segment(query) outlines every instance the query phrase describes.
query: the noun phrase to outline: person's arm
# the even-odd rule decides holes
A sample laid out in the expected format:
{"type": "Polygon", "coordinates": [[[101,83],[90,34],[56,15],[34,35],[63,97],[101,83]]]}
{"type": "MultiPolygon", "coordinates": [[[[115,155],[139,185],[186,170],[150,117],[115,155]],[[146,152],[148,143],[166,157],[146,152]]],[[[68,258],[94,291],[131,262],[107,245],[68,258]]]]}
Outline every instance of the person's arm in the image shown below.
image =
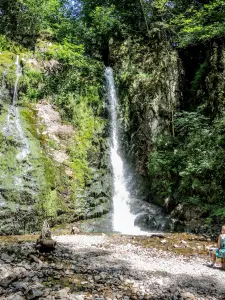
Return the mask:
{"type": "Polygon", "coordinates": [[[219,235],[218,240],[218,247],[220,250],[221,246],[221,235],[219,235]]]}

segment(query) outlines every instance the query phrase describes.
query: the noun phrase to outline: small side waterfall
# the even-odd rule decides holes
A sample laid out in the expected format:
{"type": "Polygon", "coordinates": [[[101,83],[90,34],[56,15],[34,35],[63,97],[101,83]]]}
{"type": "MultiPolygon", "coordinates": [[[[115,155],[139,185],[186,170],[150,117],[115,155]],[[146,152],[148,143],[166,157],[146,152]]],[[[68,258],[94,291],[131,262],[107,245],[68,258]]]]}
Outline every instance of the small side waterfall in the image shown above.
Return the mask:
{"type": "Polygon", "coordinates": [[[17,55],[16,58],[16,63],[15,61],[16,69],[16,78],[14,88],[14,92],[13,96],[12,105],[14,105],[15,106],[17,98],[18,88],[19,77],[21,76],[21,68],[19,60],[19,55],[17,55]]]}
{"type": "Polygon", "coordinates": [[[119,146],[119,135],[117,115],[117,110],[118,102],[112,69],[109,66],[105,71],[106,84],[107,92],[107,96],[109,103],[109,107],[111,118],[111,140],[110,153],[111,161],[113,172],[114,190],[113,203],[113,230],[125,234],[140,234],[141,232],[139,228],[134,225],[135,217],[130,211],[130,207],[129,205],[131,198],[130,194],[127,188],[126,183],[124,172],[124,165],[122,159],[120,155],[119,146]]]}
{"type": "Polygon", "coordinates": [[[20,141],[21,145],[20,146],[20,150],[16,157],[18,160],[22,160],[26,158],[29,154],[30,152],[29,145],[28,141],[25,136],[22,128],[20,119],[18,107],[17,108],[16,104],[18,93],[18,86],[19,78],[22,74],[22,70],[19,61],[19,55],[17,55],[15,65],[16,63],[16,77],[14,86],[14,90],[12,102],[8,109],[7,121],[6,125],[3,130],[6,136],[11,136],[9,135],[15,136],[18,141],[20,141]]]}

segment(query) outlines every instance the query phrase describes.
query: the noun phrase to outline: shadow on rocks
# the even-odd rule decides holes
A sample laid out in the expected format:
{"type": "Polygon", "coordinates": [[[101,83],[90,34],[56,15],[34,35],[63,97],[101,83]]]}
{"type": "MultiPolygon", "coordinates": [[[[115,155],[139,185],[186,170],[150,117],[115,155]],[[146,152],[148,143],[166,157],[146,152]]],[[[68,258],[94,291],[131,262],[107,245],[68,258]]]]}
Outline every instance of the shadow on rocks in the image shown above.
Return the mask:
{"type": "Polygon", "coordinates": [[[41,253],[34,248],[34,243],[16,243],[1,246],[0,265],[0,299],[19,300],[28,299],[73,299],[77,300],[90,299],[106,300],[115,299],[122,299],[126,300],[131,299],[151,299],[155,300],[174,299],[172,300],[181,299],[191,300],[198,299],[225,299],[223,296],[224,288],[222,284],[219,288],[213,277],[206,276],[196,277],[188,276],[184,274],[174,276],[170,271],[166,272],[154,272],[138,270],[134,269],[125,259],[118,259],[110,249],[106,250],[98,248],[94,249],[85,248],[85,247],[74,250],[69,246],[58,244],[55,250],[50,253],[41,253]]]}

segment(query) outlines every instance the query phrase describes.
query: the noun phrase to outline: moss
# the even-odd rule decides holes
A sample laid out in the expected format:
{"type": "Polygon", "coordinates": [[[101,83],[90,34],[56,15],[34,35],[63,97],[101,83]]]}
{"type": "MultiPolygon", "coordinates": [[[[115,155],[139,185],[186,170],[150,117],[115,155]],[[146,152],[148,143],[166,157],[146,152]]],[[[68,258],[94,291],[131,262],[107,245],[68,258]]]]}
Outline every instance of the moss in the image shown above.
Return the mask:
{"type": "Polygon", "coordinates": [[[7,51],[3,51],[5,52],[0,53],[0,77],[3,78],[4,78],[5,84],[6,82],[8,86],[13,87],[14,85],[15,80],[16,76],[15,67],[15,62],[16,56],[14,53],[7,51]]]}
{"type": "Polygon", "coordinates": [[[55,217],[57,214],[57,194],[56,190],[52,190],[46,198],[45,201],[46,199],[46,201],[43,206],[46,213],[47,217],[55,217]]]}
{"type": "Polygon", "coordinates": [[[125,137],[127,144],[127,148],[129,159],[135,163],[135,168],[140,173],[147,177],[147,163],[149,151],[154,147],[154,139],[159,132],[170,132],[173,127],[173,113],[178,102],[179,81],[178,78],[178,57],[176,51],[174,51],[166,44],[160,44],[153,38],[147,43],[140,37],[133,37],[133,39],[128,39],[122,43],[115,43],[110,46],[111,59],[114,64],[114,70],[120,102],[120,120],[125,130],[125,137]]]}
{"type": "MultiPolygon", "coordinates": [[[[2,73],[6,73],[4,88],[8,90],[7,99],[11,100],[13,88],[15,83],[15,67],[16,53],[20,53],[20,62],[24,71],[19,80],[19,89],[17,105],[20,105],[19,112],[24,135],[29,143],[29,153],[23,161],[17,161],[16,156],[21,149],[21,144],[17,136],[0,137],[0,151],[3,155],[0,155],[0,176],[3,175],[0,180],[4,188],[4,199],[9,203],[11,198],[13,205],[19,204],[22,212],[22,203],[33,208],[38,216],[38,222],[44,217],[48,216],[55,222],[66,222],[74,212],[74,208],[81,207],[83,212],[86,208],[84,193],[86,186],[90,184],[93,173],[90,166],[99,164],[98,160],[101,144],[101,138],[104,122],[99,116],[102,109],[102,99],[99,95],[102,85],[99,79],[103,73],[103,65],[85,57],[82,46],[59,45],[54,43],[52,47],[48,41],[40,42],[35,49],[35,54],[22,48],[15,52],[10,52],[7,45],[8,41],[0,36],[0,49],[5,51],[0,54],[0,81],[2,73]],[[74,139],[63,141],[63,145],[52,140],[46,135],[41,133],[46,129],[39,122],[34,103],[41,99],[50,99],[56,105],[64,117],[64,121],[72,123],[76,128],[76,135],[74,139]],[[65,147],[71,160],[65,165],[59,164],[52,159],[51,149],[60,150],[61,146],[65,147]],[[40,48],[44,49],[47,51],[39,51],[40,48]]],[[[0,104],[2,113],[0,117],[0,126],[4,126],[6,118],[5,108],[0,104]]],[[[30,226],[25,224],[27,220],[23,219],[24,228],[30,226]]],[[[9,211],[16,213],[15,209],[8,208],[9,211]]]]}
{"type": "Polygon", "coordinates": [[[46,145],[46,136],[41,133],[44,131],[43,125],[41,125],[38,119],[37,112],[37,111],[34,104],[30,104],[23,107],[21,107],[20,110],[20,116],[24,126],[25,128],[26,126],[27,130],[38,143],[43,147],[46,145]]]}
{"type": "MultiPolygon", "coordinates": [[[[88,182],[92,176],[92,172],[89,161],[90,153],[94,156],[96,152],[97,153],[100,146],[101,136],[104,124],[104,122],[101,118],[94,117],[93,112],[88,106],[88,104],[84,101],[77,105],[77,111],[76,113],[81,117],[77,118],[77,122],[78,130],[73,140],[70,145],[69,150],[69,154],[72,162],[71,162],[70,166],[73,171],[75,175],[73,188],[74,195],[76,199],[76,194],[80,194],[80,192],[84,189],[86,182],[88,182]]],[[[78,200],[81,201],[81,198],[78,200]]]]}
{"type": "MultiPolygon", "coordinates": [[[[41,216],[39,221],[47,215],[55,216],[57,210],[60,207],[57,192],[53,190],[57,186],[56,182],[57,172],[56,168],[41,146],[41,142],[38,138],[42,136],[37,133],[37,118],[34,109],[24,108],[20,109],[21,123],[23,128],[24,134],[29,142],[29,147],[30,153],[24,161],[18,161],[16,158],[20,144],[15,136],[0,136],[1,142],[0,172],[3,189],[0,191],[5,200],[8,208],[12,213],[15,212],[15,208],[9,206],[9,203],[14,203],[13,205],[17,207],[18,204],[32,205],[34,211],[41,207],[39,214],[41,216]]],[[[20,226],[23,226],[27,231],[30,227],[29,223],[36,223],[36,220],[28,220],[24,217],[20,221],[20,226]]],[[[19,211],[22,212],[24,208],[27,212],[27,207],[19,206],[19,211]]]]}
{"type": "Polygon", "coordinates": [[[39,235],[21,235],[15,236],[16,235],[12,236],[0,236],[0,242],[5,243],[15,243],[20,242],[18,243],[23,242],[31,242],[31,241],[33,242],[37,240],[38,236],[39,235]]]}
{"type": "Polygon", "coordinates": [[[70,210],[68,206],[71,206],[70,201],[66,204],[63,194],[68,194],[68,191],[70,183],[68,177],[65,173],[65,166],[60,165],[52,160],[48,153],[48,149],[53,147],[58,149],[58,145],[53,142],[52,140],[48,139],[47,135],[42,135],[42,129],[39,123],[35,106],[29,104],[30,108],[21,108],[21,115],[24,125],[23,127],[29,138],[30,143],[31,147],[31,151],[38,160],[38,164],[42,167],[42,185],[42,189],[41,189],[38,203],[36,204],[36,208],[39,212],[39,215],[45,217],[51,217],[53,222],[57,222],[60,218],[63,222],[63,217],[58,218],[58,212],[63,212],[64,214],[68,214],[70,210]],[[39,131],[37,133],[37,126],[39,131]]]}
{"type": "MultiPolygon", "coordinates": [[[[43,283],[44,286],[49,287],[56,286],[60,285],[63,288],[67,288],[67,287],[71,289],[71,292],[76,292],[85,291],[86,289],[86,287],[80,283],[85,281],[85,276],[78,274],[73,274],[75,275],[66,276],[60,277],[62,278],[57,279],[51,276],[47,277],[45,281],[43,283]]],[[[72,266],[66,266],[65,262],[63,266],[68,268],[72,266]]]]}

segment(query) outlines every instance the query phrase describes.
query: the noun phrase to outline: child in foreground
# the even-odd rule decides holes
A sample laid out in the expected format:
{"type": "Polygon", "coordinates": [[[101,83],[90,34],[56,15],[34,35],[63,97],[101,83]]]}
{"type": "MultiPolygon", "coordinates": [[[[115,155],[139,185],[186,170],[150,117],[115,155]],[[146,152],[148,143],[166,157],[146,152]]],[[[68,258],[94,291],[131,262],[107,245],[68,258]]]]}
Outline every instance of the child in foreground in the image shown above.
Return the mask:
{"type": "Polygon", "coordinates": [[[213,267],[214,266],[216,262],[216,258],[222,258],[222,268],[225,269],[225,224],[223,227],[222,225],[222,229],[221,233],[218,238],[218,242],[217,244],[218,248],[211,248],[210,251],[210,256],[212,260],[211,266],[213,267]]]}

